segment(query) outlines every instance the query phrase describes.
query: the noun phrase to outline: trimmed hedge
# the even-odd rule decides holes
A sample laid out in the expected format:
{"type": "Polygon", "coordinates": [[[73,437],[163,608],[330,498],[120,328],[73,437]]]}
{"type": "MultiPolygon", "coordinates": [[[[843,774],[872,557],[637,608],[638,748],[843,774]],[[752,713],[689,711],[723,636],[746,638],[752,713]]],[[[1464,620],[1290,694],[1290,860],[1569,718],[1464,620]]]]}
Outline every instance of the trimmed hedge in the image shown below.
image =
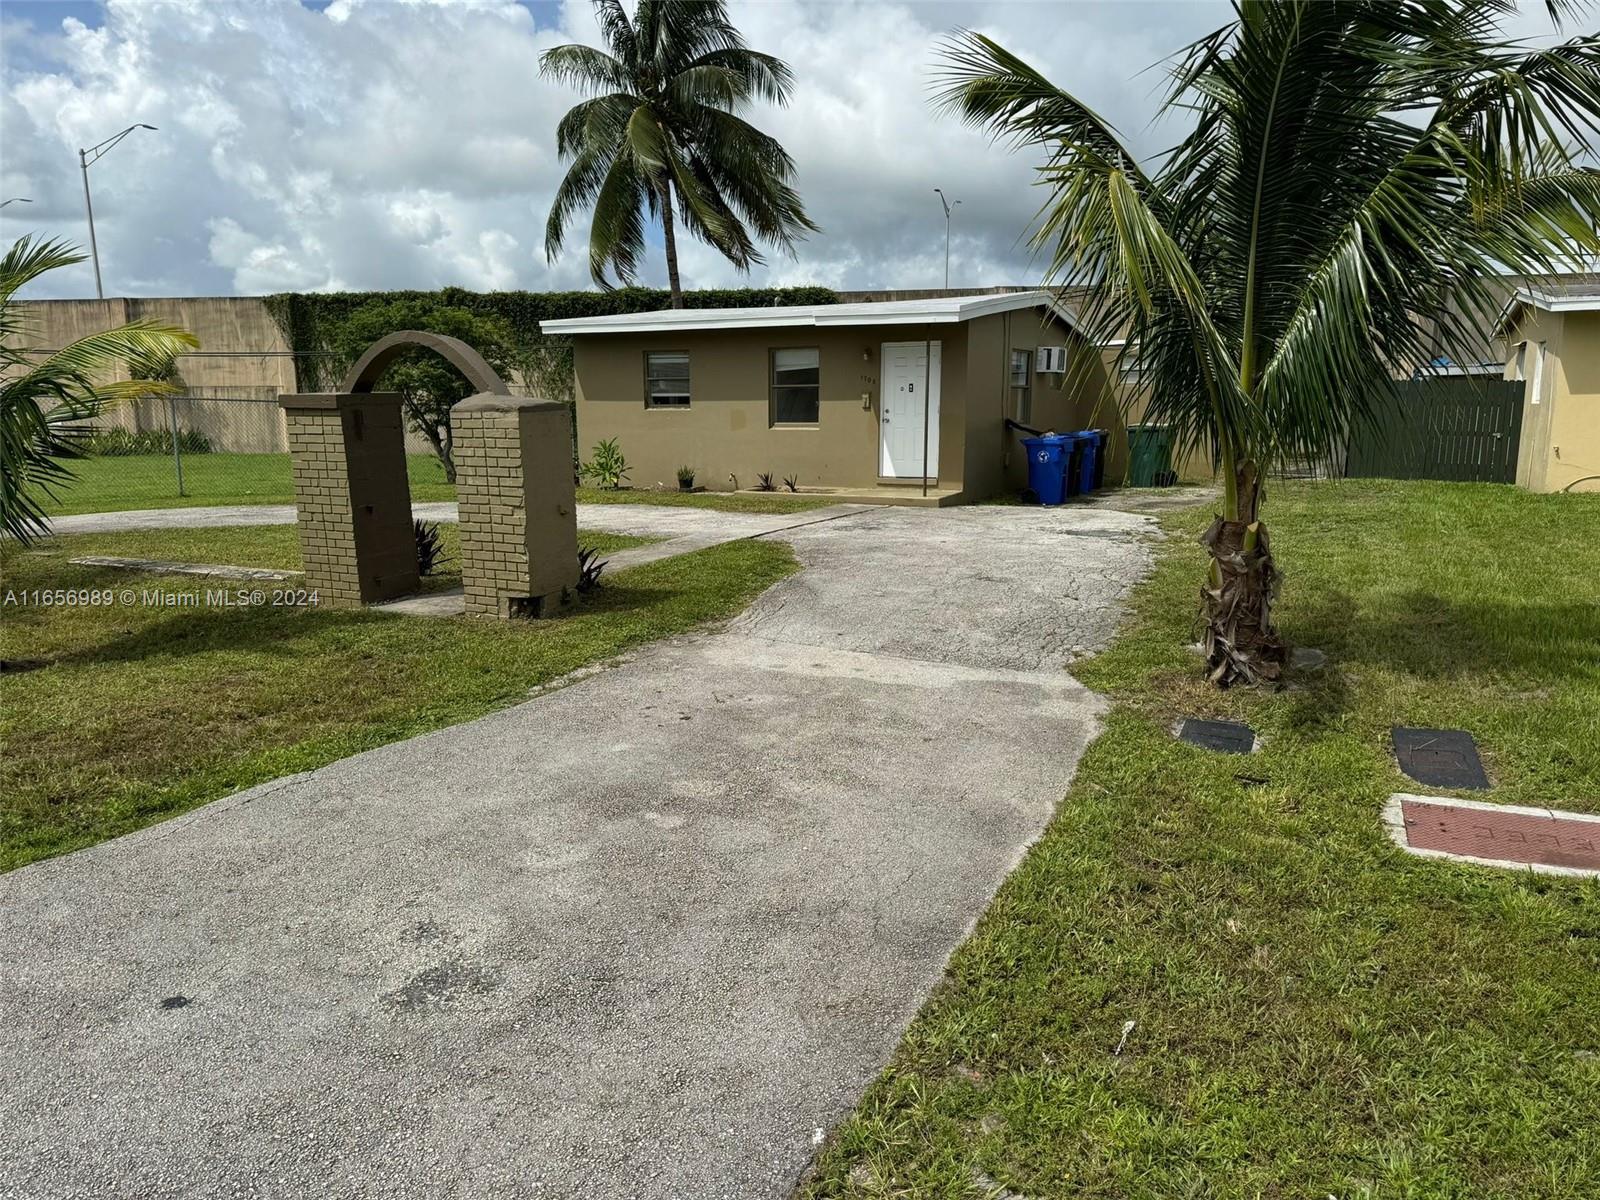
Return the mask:
{"type": "MultiPolygon", "coordinates": [[[[570,392],[571,364],[569,339],[541,335],[538,327],[541,320],[611,315],[667,309],[670,295],[663,289],[626,288],[609,291],[535,292],[518,291],[482,293],[447,287],[437,291],[401,291],[329,293],[280,293],[264,298],[269,312],[295,355],[297,386],[305,392],[331,390],[349,365],[332,352],[340,323],[358,308],[368,304],[420,298],[497,317],[512,328],[519,365],[536,378],[546,392],[570,392]]],[[[830,289],[820,287],[704,289],[684,292],[685,308],[757,307],[834,303],[838,296],[830,289]]]]}

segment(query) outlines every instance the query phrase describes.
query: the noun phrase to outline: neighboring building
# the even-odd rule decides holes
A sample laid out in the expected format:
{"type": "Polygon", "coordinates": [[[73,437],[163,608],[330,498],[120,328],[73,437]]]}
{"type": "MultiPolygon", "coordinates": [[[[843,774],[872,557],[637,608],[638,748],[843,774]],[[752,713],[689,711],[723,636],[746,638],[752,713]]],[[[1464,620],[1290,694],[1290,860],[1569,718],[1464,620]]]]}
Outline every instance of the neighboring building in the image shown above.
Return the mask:
{"type": "Polygon", "coordinates": [[[1516,482],[1536,492],[1600,491],[1600,283],[1540,284],[1519,289],[1509,302],[1498,328],[1506,343],[1505,379],[1525,381],[1526,386],[1516,482]]]}
{"type": "MultiPolygon", "coordinates": [[[[16,301],[16,308],[31,352],[53,352],[79,338],[141,319],[186,328],[200,340],[200,349],[178,355],[176,368],[186,399],[177,411],[182,428],[203,434],[215,451],[279,453],[287,449],[283,418],[276,404],[278,394],[297,390],[293,353],[259,297],[189,297],[181,298],[126,298],[16,301]]],[[[93,422],[101,428],[120,428],[132,433],[167,430],[172,414],[166,401],[137,399],[110,408],[93,422]]],[[[110,378],[127,379],[126,364],[120,364],[110,378]]]]}
{"type": "Polygon", "coordinates": [[[542,322],[542,332],[573,338],[579,443],[584,455],[600,440],[616,438],[630,465],[633,486],[672,485],[678,466],[693,466],[698,483],[716,489],[753,486],[759,473],[797,478],[801,487],[845,489],[888,502],[921,494],[923,483],[941,504],[975,500],[1022,486],[1027,474],[1018,434],[1006,421],[1062,432],[1099,425],[1112,434],[1107,480],[1120,480],[1127,443],[1101,356],[1076,330],[1072,314],[1043,290],[794,307],[674,310],[542,322]]]}

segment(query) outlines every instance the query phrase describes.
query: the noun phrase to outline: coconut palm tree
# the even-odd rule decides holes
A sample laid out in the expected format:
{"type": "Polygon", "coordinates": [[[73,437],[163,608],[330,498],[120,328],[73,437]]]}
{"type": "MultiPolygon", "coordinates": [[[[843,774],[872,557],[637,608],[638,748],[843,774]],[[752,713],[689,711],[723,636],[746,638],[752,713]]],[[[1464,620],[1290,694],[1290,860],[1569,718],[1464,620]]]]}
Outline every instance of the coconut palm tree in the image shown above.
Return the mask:
{"type": "Polygon", "coordinates": [[[111,403],[136,397],[165,394],[173,386],[159,381],[179,351],[198,347],[198,340],[182,329],[143,320],[84,337],[43,357],[30,353],[24,344],[30,330],[15,297],[18,290],[46,272],[83,261],[84,256],[62,242],[24,237],[11,246],[0,263],[0,531],[25,543],[49,532],[42,501],[73,478],[67,462],[83,456],[85,441],[93,429],[85,424],[111,403]],[[105,383],[104,376],[125,367],[138,378],[105,383]]]}
{"type": "MultiPolygon", "coordinates": [[[[1277,680],[1288,654],[1270,613],[1280,580],[1261,513],[1265,477],[1289,461],[1331,461],[1351,431],[1397,400],[1393,381],[1436,353],[1416,318],[1434,318],[1449,346],[1484,345],[1494,315],[1497,275],[1559,271],[1575,254],[1599,249],[1600,176],[1581,162],[1600,123],[1600,40],[1590,33],[1540,50],[1505,37],[1500,24],[1514,6],[1504,0],[1236,0],[1235,20],[1176,56],[1164,108],[1183,113],[1189,130],[1171,151],[1143,163],[1097,113],[990,39],[960,31],[943,46],[936,102],[1003,139],[1044,152],[1037,179],[1046,197],[1034,230],[1034,246],[1049,258],[1051,279],[1080,294],[1087,331],[1108,341],[1126,331],[1125,355],[1138,364],[1150,421],[1171,425],[1180,452],[1205,449],[1220,466],[1223,510],[1203,538],[1211,557],[1201,596],[1207,673],[1217,685],[1277,680]]],[[[1567,5],[1552,0],[1549,10],[1558,23],[1567,5]]]]}
{"type": "Polygon", "coordinates": [[[764,261],[757,240],[789,249],[813,226],[790,182],[795,166],[781,145],[737,115],[755,97],[784,105],[791,89],[791,72],[781,60],[749,49],[729,20],[723,0],[640,0],[631,18],[618,0],[596,0],[595,7],[610,53],[582,45],[557,46],[540,57],[543,75],[582,88],[592,96],[571,109],[557,126],[558,152],[571,164],[556,193],[547,222],[546,253],[552,262],[560,251],[567,226],[579,209],[593,205],[589,245],[590,273],[598,285],[609,289],[608,269],[631,284],[643,255],[646,215],[662,222],[672,308],[682,307],[675,221],[720,252],[742,271],[764,261]]]}

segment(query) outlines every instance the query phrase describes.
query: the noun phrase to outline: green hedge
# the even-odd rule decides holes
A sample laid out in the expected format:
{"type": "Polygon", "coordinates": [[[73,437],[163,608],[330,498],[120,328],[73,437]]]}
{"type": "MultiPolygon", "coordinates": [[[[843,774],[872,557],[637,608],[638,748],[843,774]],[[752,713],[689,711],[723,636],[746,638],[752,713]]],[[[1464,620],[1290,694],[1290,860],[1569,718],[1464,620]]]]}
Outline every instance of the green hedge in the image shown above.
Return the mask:
{"type": "MultiPolygon", "coordinates": [[[[89,455],[103,457],[141,456],[172,453],[172,436],[168,430],[150,430],[135,432],[113,427],[93,430],[83,441],[82,450],[89,455]]],[[[192,430],[179,430],[178,445],[182,454],[198,454],[209,453],[213,450],[208,438],[202,433],[192,430]]]]}
{"type": "MultiPolygon", "coordinates": [[[[433,291],[408,291],[325,293],[283,293],[265,297],[266,307],[296,356],[297,387],[306,392],[332,390],[349,365],[330,352],[337,339],[338,324],[363,305],[414,299],[432,299],[442,305],[497,316],[513,329],[519,365],[545,385],[545,391],[570,390],[570,344],[567,338],[543,336],[538,329],[541,320],[611,315],[668,308],[669,292],[660,289],[626,288],[609,291],[535,292],[473,292],[454,287],[433,291]]],[[[838,296],[830,289],[820,287],[707,289],[684,292],[685,308],[754,307],[834,303],[838,296]]]]}

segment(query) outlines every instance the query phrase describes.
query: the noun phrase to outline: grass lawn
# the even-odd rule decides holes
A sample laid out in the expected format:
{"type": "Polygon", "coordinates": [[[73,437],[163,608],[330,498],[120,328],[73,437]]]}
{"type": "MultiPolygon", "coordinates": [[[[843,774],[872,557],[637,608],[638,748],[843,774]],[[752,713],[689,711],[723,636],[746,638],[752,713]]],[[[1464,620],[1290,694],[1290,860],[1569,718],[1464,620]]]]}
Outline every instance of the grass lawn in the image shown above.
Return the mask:
{"type": "MultiPolygon", "coordinates": [[[[89,556],[107,556],[296,570],[302,567],[298,527],[294,524],[252,527],[221,527],[212,529],[142,530],[66,536],[41,544],[28,557],[40,563],[89,556]]],[[[422,580],[424,592],[460,586],[459,526],[451,522],[437,522],[443,557],[435,572],[422,580]]],[[[590,530],[579,530],[579,545],[597,550],[602,557],[616,551],[661,540],[590,530]]],[[[4,587],[14,588],[8,572],[4,587]]]]}
{"type": "MultiPolygon", "coordinates": [[[[528,622],[408,617],[371,611],[341,612],[282,608],[40,607],[8,602],[0,612],[0,658],[45,660],[44,668],[0,675],[0,870],[79,848],[167,818],[233,791],[519,702],[534,687],[647,641],[732,615],[796,566],[786,545],[768,541],[741,541],[604,576],[602,589],[556,619],[528,622]]],[[[203,594],[207,581],[71,566],[68,557],[101,554],[268,566],[298,565],[294,528],[282,527],[67,536],[24,552],[9,544],[0,551],[0,595],[37,589],[144,588],[203,594]]],[[[579,540],[607,551],[644,540],[583,532],[579,540]]]]}
{"type": "MultiPolygon", "coordinates": [[[[158,508],[251,504],[292,504],[294,499],[288,454],[207,453],[183,456],[186,495],[179,497],[170,456],[117,456],[87,459],[69,464],[77,477],[46,510],[55,515],[158,508]]],[[[780,493],[756,495],[711,492],[693,493],[631,489],[612,491],[580,486],[577,500],[588,503],[637,503],[697,507],[736,512],[779,513],[818,508],[835,502],[831,497],[780,493]]],[[[456,498],[454,485],[447,482],[437,459],[430,454],[406,456],[412,501],[450,501],[456,498]]]]}
{"type": "Polygon", "coordinates": [[[1600,809],[1600,496],[1535,496],[1501,486],[1366,482],[1274,487],[1265,510],[1286,580],[1280,619],[1292,640],[1327,650],[1332,664],[1298,691],[1217,694],[1198,681],[1198,661],[1186,650],[1203,556],[1193,538],[1209,519],[1205,510],[1168,515],[1161,561],[1119,643],[1078,672],[1116,704],[1049,830],[1012,875],[903,1041],[892,1064],[830,1140],[802,1193],[816,1197],[1044,1197],[1133,1200],[1179,1197],[1514,1199],[1600,1197],[1600,884],[1414,859],[1390,845],[1378,816],[1387,793],[1407,787],[1389,759],[1388,728],[1396,723],[1466,728],[1479,740],[1498,802],[1600,809]],[[1179,745],[1167,730],[1183,714],[1246,719],[1267,738],[1264,751],[1245,759],[1179,745]],[[1125,1021],[1137,1021],[1122,1057],[1113,1054],[1125,1021]]]}
{"type": "MultiPolygon", "coordinates": [[[[171,456],[112,456],[81,460],[68,464],[77,478],[61,490],[56,501],[45,506],[54,515],[138,509],[250,504],[292,504],[294,499],[288,454],[207,453],[182,456],[186,496],[178,496],[171,456]]],[[[407,455],[407,471],[413,501],[455,500],[455,487],[444,479],[443,470],[435,456],[407,455]]]]}

